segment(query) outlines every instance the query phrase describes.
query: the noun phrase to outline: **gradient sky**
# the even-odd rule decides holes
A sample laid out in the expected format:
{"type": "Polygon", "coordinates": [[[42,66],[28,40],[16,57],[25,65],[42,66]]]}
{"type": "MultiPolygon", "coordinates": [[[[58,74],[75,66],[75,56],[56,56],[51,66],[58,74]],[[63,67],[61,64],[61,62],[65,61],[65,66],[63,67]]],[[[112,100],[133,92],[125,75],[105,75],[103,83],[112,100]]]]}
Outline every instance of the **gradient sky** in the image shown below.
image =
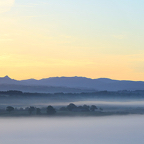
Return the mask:
{"type": "Polygon", "coordinates": [[[91,78],[107,77],[108,78],[123,80],[139,80],[144,81],[144,4],[144,0],[74,0],[0,0],[0,77],[7,75],[15,79],[23,79],[34,78],[38,79],[57,76],[85,76],[91,78]]]}

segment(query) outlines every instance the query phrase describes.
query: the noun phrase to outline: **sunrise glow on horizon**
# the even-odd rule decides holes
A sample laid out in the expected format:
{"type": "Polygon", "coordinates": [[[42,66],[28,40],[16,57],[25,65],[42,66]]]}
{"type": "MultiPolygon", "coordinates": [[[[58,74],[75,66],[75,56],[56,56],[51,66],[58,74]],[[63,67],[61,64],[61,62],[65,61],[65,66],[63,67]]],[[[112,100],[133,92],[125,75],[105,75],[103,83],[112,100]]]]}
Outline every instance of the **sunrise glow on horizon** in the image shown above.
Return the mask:
{"type": "Polygon", "coordinates": [[[0,77],[7,75],[14,79],[20,80],[32,78],[39,79],[59,76],[79,76],[91,78],[108,78],[122,80],[144,81],[144,44],[143,40],[144,36],[144,9],[143,11],[144,1],[138,0],[125,1],[125,0],[118,1],[110,0],[75,0],[71,1],[63,0],[59,1],[45,0],[0,0],[0,77]]]}

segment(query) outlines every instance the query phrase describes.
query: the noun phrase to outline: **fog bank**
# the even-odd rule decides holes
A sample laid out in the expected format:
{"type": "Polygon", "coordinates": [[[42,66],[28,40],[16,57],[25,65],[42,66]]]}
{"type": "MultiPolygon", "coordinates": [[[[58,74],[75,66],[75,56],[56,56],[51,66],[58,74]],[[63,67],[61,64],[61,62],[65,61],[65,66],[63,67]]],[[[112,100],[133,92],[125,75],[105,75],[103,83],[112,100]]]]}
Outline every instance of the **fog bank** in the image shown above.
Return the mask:
{"type": "Polygon", "coordinates": [[[87,143],[94,144],[131,144],[142,143],[143,139],[144,127],[144,116],[138,115],[134,115],[132,116],[113,116],[107,117],[83,118],[46,118],[21,118],[17,119],[13,118],[8,119],[2,118],[0,120],[0,125],[1,129],[0,134],[0,140],[2,144],[20,144],[18,143],[24,144],[28,143],[33,144],[49,144],[47,143],[54,144],[89,144],[87,143]]]}

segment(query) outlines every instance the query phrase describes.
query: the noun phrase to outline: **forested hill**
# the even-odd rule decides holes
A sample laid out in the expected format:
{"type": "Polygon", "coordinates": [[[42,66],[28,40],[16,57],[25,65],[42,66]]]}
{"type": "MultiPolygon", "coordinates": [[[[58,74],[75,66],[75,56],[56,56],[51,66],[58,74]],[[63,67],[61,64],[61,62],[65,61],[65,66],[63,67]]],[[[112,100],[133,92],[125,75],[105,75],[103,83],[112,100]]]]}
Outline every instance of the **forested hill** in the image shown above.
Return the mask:
{"type": "Polygon", "coordinates": [[[23,97],[27,96],[34,97],[49,97],[47,96],[56,97],[60,97],[58,96],[62,97],[69,96],[72,98],[75,97],[75,98],[80,96],[82,99],[82,97],[86,97],[88,98],[92,96],[93,97],[103,97],[103,96],[107,98],[112,97],[118,97],[116,96],[123,98],[121,97],[125,98],[124,97],[126,98],[133,97],[139,98],[138,97],[144,98],[144,90],[142,91],[143,90],[129,91],[104,91],[90,92],[74,93],[32,93],[19,91],[13,90],[9,90],[11,91],[0,91],[0,97],[23,97]]]}

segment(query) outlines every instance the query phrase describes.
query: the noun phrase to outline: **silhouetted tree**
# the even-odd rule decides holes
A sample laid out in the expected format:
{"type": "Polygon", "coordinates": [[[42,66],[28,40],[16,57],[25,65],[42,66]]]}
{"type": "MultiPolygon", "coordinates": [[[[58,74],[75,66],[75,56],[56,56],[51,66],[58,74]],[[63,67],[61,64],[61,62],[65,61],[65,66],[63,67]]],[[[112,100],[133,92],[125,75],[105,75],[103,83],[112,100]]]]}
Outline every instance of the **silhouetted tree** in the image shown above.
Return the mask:
{"type": "Polygon", "coordinates": [[[7,110],[10,114],[10,112],[15,110],[14,109],[12,106],[8,106],[6,109],[6,112],[7,110]]]}
{"type": "Polygon", "coordinates": [[[71,103],[67,106],[67,108],[70,112],[71,111],[74,109],[78,108],[77,107],[75,104],[71,103]]]}
{"type": "Polygon", "coordinates": [[[36,108],[36,114],[39,115],[41,114],[41,109],[40,108],[36,108]]]}
{"type": "Polygon", "coordinates": [[[104,110],[102,108],[98,108],[102,111],[104,110]]]}
{"type": "Polygon", "coordinates": [[[78,106],[79,109],[83,109],[83,106],[78,106]]]}
{"type": "Polygon", "coordinates": [[[85,111],[89,111],[89,108],[91,108],[87,105],[83,105],[83,110],[85,111]]]}
{"type": "Polygon", "coordinates": [[[25,109],[21,108],[18,110],[22,111],[25,109]]]}
{"type": "Polygon", "coordinates": [[[29,114],[33,114],[31,113],[36,109],[32,106],[31,106],[28,108],[29,114]]]}
{"type": "Polygon", "coordinates": [[[52,115],[56,113],[56,111],[51,105],[47,107],[47,113],[48,115],[52,115]]]}
{"type": "Polygon", "coordinates": [[[58,110],[62,111],[66,111],[69,110],[65,107],[62,107],[58,110]]]}
{"type": "Polygon", "coordinates": [[[91,105],[90,110],[91,111],[96,111],[94,110],[98,109],[95,105],[91,105]]]}

